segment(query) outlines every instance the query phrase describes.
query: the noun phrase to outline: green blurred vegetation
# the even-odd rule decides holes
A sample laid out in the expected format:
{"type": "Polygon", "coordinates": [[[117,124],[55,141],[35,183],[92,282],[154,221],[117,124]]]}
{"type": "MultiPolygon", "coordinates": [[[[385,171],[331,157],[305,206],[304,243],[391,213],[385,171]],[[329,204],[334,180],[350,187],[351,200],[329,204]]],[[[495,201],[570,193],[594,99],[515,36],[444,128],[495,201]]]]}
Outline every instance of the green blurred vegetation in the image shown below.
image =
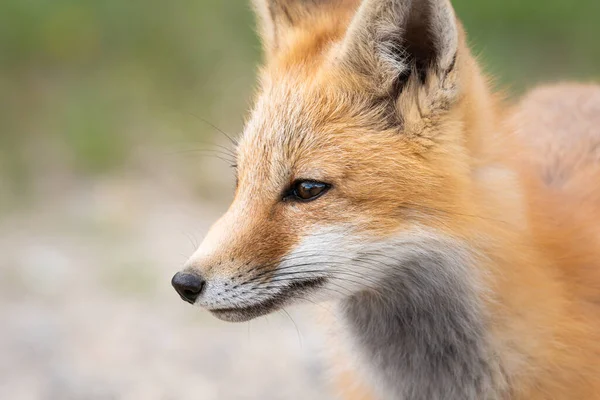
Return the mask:
{"type": "Polygon", "coordinates": [[[225,129],[238,130],[251,90],[260,45],[253,33],[253,19],[247,4],[214,0],[140,1],[103,0],[3,0],[0,4],[0,176],[5,190],[27,193],[32,179],[118,173],[138,147],[157,146],[187,143],[187,147],[198,148],[197,141],[213,134],[212,129],[200,120],[204,118],[225,129]]]}
{"type": "Polygon", "coordinates": [[[452,0],[458,15],[465,25],[472,47],[489,72],[498,78],[499,83],[508,86],[512,93],[517,94],[532,86],[541,82],[572,79],[587,80],[598,80],[600,76],[600,46],[597,39],[600,38],[600,0],[578,0],[574,1],[552,0],[452,0]]]}
{"type": "MultiPolygon", "coordinates": [[[[0,187],[17,193],[27,193],[31,179],[50,179],[54,176],[87,176],[119,172],[139,146],[169,146],[179,142],[191,145],[198,140],[210,140],[215,131],[199,120],[203,117],[226,131],[238,131],[250,95],[260,48],[253,31],[253,19],[247,1],[199,0],[158,1],[88,0],[3,0],[0,4],[0,179],[6,182],[0,187]]],[[[509,89],[515,94],[541,81],[558,79],[600,79],[600,0],[583,0],[568,2],[557,0],[454,0],[458,14],[465,24],[475,51],[501,84],[510,83],[509,89]]]]}

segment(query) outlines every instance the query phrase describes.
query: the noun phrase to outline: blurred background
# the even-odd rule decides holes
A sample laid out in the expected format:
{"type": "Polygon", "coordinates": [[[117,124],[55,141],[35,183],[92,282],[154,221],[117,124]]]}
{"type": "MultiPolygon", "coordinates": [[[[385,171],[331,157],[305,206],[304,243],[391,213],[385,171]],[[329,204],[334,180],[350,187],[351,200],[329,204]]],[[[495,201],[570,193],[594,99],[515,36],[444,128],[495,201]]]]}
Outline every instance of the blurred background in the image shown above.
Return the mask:
{"type": "MultiPolygon", "coordinates": [[[[183,303],[169,285],[170,277],[193,251],[210,224],[229,204],[233,184],[229,156],[221,147],[232,147],[227,136],[237,137],[250,102],[260,47],[253,30],[253,20],[247,1],[199,0],[158,1],[88,0],[1,0],[0,13],[0,399],[327,399],[325,369],[319,357],[322,342],[305,306],[245,324],[225,324],[183,303]]],[[[455,6],[469,33],[472,46],[498,86],[515,97],[537,83],[561,79],[600,80],[600,1],[594,0],[567,2],[560,0],[454,0],[455,6]]]]}

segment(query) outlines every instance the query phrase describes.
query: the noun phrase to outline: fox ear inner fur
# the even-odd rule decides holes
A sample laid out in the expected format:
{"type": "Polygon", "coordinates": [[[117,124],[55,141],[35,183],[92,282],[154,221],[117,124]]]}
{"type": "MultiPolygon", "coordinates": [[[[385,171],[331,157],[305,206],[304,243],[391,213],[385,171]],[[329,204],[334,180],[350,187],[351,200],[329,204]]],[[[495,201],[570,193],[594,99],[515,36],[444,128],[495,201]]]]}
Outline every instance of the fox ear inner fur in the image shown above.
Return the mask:
{"type": "Polygon", "coordinates": [[[428,78],[435,78],[441,85],[450,72],[454,69],[459,48],[459,28],[453,9],[448,0],[364,0],[359,8],[343,41],[339,58],[344,65],[362,74],[375,79],[374,85],[391,90],[396,89],[401,90],[409,77],[418,78],[420,83],[425,83],[428,78]]]}

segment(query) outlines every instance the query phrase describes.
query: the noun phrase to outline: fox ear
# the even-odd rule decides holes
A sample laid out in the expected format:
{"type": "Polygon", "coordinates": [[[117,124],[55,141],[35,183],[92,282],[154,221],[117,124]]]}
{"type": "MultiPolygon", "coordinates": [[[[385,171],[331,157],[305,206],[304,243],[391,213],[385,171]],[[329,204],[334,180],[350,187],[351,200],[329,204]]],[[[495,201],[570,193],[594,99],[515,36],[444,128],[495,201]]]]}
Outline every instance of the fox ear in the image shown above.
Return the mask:
{"type": "Polygon", "coordinates": [[[323,12],[322,8],[335,5],[336,0],[252,0],[253,7],[257,15],[257,20],[258,30],[263,43],[263,47],[267,57],[275,53],[285,42],[295,28],[305,25],[308,20],[315,17],[316,13],[323,12]]]}
{"type": "Polygon", "coordinates": [[[341,61],[359,73],[376,79],[376,85],[387,90],[400,87],[414,74],[424,83],[431,73],[442,79],[454,68],[458,50],[459,34],[457,20],[449,0],[364,0],[349,27],[341,47],[341,61]]]}

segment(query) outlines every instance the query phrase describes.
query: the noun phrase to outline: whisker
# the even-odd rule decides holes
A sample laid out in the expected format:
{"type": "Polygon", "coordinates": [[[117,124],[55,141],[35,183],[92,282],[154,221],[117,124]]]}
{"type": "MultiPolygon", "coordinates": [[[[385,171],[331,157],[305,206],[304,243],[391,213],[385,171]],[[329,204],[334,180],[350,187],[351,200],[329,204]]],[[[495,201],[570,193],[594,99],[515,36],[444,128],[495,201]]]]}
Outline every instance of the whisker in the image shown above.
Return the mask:
{"type": "Polygon", "coordinates": [[[226,160],[231,163],[235,163],[236,161],[235,157],[230,155],[227,153],[214,149],[186,149],[188,150],[183,150],[172,153],[173,154],[188,154],[206,156],[212,156],[220,158],[226,160]]]}
{"type": "MultiPolygon", "coordinates": [[[[328,287],[323,287],[319,289],[323,290],[328,290],[336,293],[343,297],[346,297],[351,295],[352,293],[342,286],[336,285],[337,286],[341,289],[346,290],[346,292],[342,292],[338,290],[328,287]]],[[[268,286],[264,285],[266,286],[259,286],[252,290],[253,291],[257,289],[265,289],[268,291],[261,294],[267,293],[271,294],[273,290],[277,289],[281,289],[285,286],[281,285],[277,286],[268,286]]],[[[290,280],[290,282],[294,283],[294,280],[290,280]]],[[[249,291],[245,293],[249,293],[251,291],[249,291]]],[[[293,296],[296,297],[296,295],[293,296]]]]}
{"type": "Polygon", "coordinates": [[[182,232],[188,239],[194,250],[198,248],[198,244],[196,240],[194,239],[192,235],[185,232],[182,232]]]}
{"type": "Polygon", "coordinates": [[[407,260],[398,259],[388,255],[369,252],[361,253],[356,256],[352,257],[347,256],[341,253],[329,252],[322,252],[319,254],[315,254],[311,251],[307,251],[307,256],[298,253],[291,257],[285,258],[280,261],[262,265],[260,268],[253,269],[261,273],[255,275],[253,279],[259,279],[267,275],[277,273],[289,269],[296,268],[301,266],[312,265],[316,263],[339,263],[332,260],[320,260],[310,261],[310,257],[319,258],[325,256],[333,258],[338,258],[348,260],[348,263],[355,267],[360,266],[364,268],[368,266],[372,267],[374,271],[378,269],[370,263],[382,264],[390,268],[390,265],[379,260],[365,257],[366,255],[377,256],[388,259],[395,264],[399,264],[407,260]],[[282,267],[275,268],[264,271],[266,269],[274,267],[284,262],[288,262],[301,259],[306,263],[289,265],[282,267]]]}
{"type": "Polygon", "coordinates": [[[281,308],[280,311],[284,313],[287,316],[294,326],[296,330],[299,342],[301,349],[303,346],[303,342],[301,334],[299,329],[296,323],[288,312],[283,308],[281,308]]]}
{"type": "Polygon", "coordinates": [[[190,112],[189,114],[195,117],[206,124],[225,136],[234,146],[238,145],[237,141],[235,140],[228,134],[204,118],[196,114],[190,112]]]}
{"type": "MultiPolygon", "coordinates": [[[[277,282],[283,280],[277,278],[284,278],[284,280],[286,276],[293,276],[301,274],[320,273],[325,273],[326,276],[330,278],[339,278],[340,275],[344,275],[353,277],[363,279],[377,286],[384,283],[370,279],[365,276],[358,273],[353,273],[353,271],[349,271],[332,269],[325,270],[327,271],[319,270],[315,270],[303,271],[305,270],[281,273],[275,275],[274,279],[273,279],[268,282],[277,282]]],[[[310,265],[315,265],[314,263],[310,265]]]]}

